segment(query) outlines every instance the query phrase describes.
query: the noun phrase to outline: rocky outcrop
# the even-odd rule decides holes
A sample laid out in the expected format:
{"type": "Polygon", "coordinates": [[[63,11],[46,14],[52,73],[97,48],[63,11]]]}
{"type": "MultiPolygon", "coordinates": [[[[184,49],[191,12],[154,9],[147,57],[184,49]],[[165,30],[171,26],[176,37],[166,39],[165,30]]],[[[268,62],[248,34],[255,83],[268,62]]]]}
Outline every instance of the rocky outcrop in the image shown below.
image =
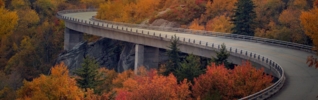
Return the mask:
{"type": "Polygon", "coordinates": [[[73,71],[81,67],[81,63],[82,63],[84,58],[88,56],[94,58],[100,65],[109,69],[113,69],[117,70],[118,61],[120,60],[119,55],[121,53],[121,49],[122,47],[120,44],[122,43],[119,41],[108,39],[104,38],[92,43],[89,43],[85,42],[79,43],[70,50],[68,51],[66,51],[60,54],[57,60],[57,63],[64,62],[67,67],[71,70],[69,71],[73,71]]]}
{"type": "MultiPolygon", "coordinates": [[[[84,59],[88,56],[96,60],[100,65],[100,66],[105,67],[109,69],[114,69],[118,72],[121,72],[130,69],[134,69],[135,57],[135,44],[131,43],[123,42],[120,41],[103,38],[95,42],[89,43],[85,42],[79,43],[70,50],[64,52],[60,54],[57,60],[57,64],[58,63],[64,62],[66,66],[68,66],[69,70],[72,72],[81,67],[81,65],[84,59]]],[[[153,56],[152,52],[145,52],[145,55],[148,55],[148,57],[145,61],[145,67],[150,68],[155,68],[151,66],[157,66],[150,63],[152,62],[146,60],[151,60],[153,58],[148,58],[153,56]]],[[[167,60],[168,59],[165,53],[165,50],[160,50],[159,55],[159,62],[163,62],[167,60]]],[[[151,47],[146,47],[149,48],[153,48],[151,47]]]]}
{"type": "Polygon", "coordinates": [[[159,19],[155,20],[154,22],[152,22],[151,26],[158,26],[163,28],[164,27],[171,27],[176,28],[180,27],[180,24],[179,24],[175,22],[171,22],[167,20],[163,19],[159,19]]]}

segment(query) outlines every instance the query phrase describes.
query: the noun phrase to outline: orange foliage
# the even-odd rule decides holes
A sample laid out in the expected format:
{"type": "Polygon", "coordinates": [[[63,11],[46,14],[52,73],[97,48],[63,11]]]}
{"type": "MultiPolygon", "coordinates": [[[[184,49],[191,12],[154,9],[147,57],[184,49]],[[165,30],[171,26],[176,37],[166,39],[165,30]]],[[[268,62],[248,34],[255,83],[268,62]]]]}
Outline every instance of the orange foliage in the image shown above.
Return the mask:
{"type": "Polygon", "coordinates": [[[18,97],[18,99],[25,99],[44,100],[52,99],[56,100],[60,99],[69,100],[78,100],[84,97],[84,95],[80,88],[78,88],[75,79],[69,77],[69,71],[68,71],[66,66],[62,63],[58,65],[57,65],[51,69],[51,75],[48,76],[42,75],[39,77],[34,79],[30,82],[24,81],[24,86],[23,86],[17,91],[18,97]]]}
{"type": "Polygon", "coordinates": [[[189,29],[200,30],[204,30],[205,29],[204,26],[203,26],[199,24],[199,20],[198,19],[194,19],[189,27],[189,29]]]}
{"type": "Polygon", "coordinates": [[[120,0],[117,0],[113,1],[108,1],[107,3],[101,4],[97,14],[97,18],[114,21],[132,23],[140,23],[147,18],[152,16],[153,15],[158,11],[160,4],[161,0],[137,0],[134,2],[131,0],[124,1],[120,0]]]}
{"type": "Polygon", "coordinates": [[[0,0],[0,8],[3,7],[4,7],[5,3],[3,0],[0,0]]]}
{"type": "Polygon", "coordinates": [[[231,31],[231,27],[232,29],[233,25],[230,21],[230,18],[225,16],[226,15],[220,15],[222,16],[218,16],[214,18],[213,19],[208,21],[206,25],[206,30],[211,31],[219,32],[223,32],[230,33],[231,31]]]}
{"type": "Polygon", "coordinates": [[[132,70],[127,70],[129,71],[125,71],[123,72],[118,74],[116,78],[112,80],[112,83],[115,88],[122,88],[123,86],[123,82],[128,79],[136,75],[134,73],[132,70]]]}
{"type": "Polygon", "coordinates": [[[300,17],[301,23],[305,32],[306,35],[310,37],[313,41],[314,46],[316,49],[317,51],[318,45],[318,32],[317,34],[318,30],[318,9],[316,6],[315,8],[311,10],[306,12],[302,12],[301,16],[300,17]]]}
{"type": "Polygon", "coordinates": [[[230,99],[237,99],[237,97],[243,97],[259,91],[265,88],[270,85],[273,78],[271,76],[265,75],[264,74],[264,69],[258,70],[252,67],[251,63],[247,62],[243,62],[243,65],[241,65],[234,68],[236,69],[230,70],[225,68],[224,65],[217,66],[213,64],[207,67],[206,73],[202,75],[195,79],[194,80],[194,84],[192,88],[193,90],[193,96],[199,98],[205,99],[209,98],[209,99],[213,98],[214,99],[220,97],[227,100],[230,99]]]}
{"type": "Polygon", "coordinates": [[[165,100],[169,99],[176,100],[184,100],[189,97],[190,92],[188,88],[190,84],[187,83],[187,80],[185,80],[179,84],[178,85],[177,80],[175,76],[171,74],[170,75],[166,77],[167,76],[158,75],[157,71],[152,70],[148,72],[147,76],[135,76],[137,77],[127,79],[123,84],[123,88],[121,88],[117,89],[117,95],[116,99],[119,100],[127,100],[128,98],[134,100],[139,100],[143,99],[148,100],[152,99],[165,100]]]}

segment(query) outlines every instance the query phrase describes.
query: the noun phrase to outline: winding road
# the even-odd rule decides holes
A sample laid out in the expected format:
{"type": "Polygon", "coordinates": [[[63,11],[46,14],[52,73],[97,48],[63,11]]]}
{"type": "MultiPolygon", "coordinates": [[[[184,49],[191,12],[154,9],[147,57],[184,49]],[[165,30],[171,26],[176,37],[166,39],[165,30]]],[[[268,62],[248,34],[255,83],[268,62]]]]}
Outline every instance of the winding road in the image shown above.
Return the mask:
{"type": "MultiPolygon", "coordinates": [[[[282,47],[259,43],[246,41],[237,40],[226,38],[219,37],[205,36],[193,34],[189,34],[169,32],[164,31],[150,30],[152,31],[160,32],[161,34],[174,35],[174,34],[179,37],[183,37],[197,40],[200,40],[217,44],[225,43],[227,47],[228,46],[245,50],[253,52],[264,56],[271,59],[277,63],[283,68],[285,72],[286,80],[284,85],[282,89],[276,94],[269,99],[278,100],[310,100],[317,99],[316,96],[318,96],[318,70],[310,67],[307,67],[306,62],[307,57],[314,54],[303,51],[282,47]]],[[[82,20],[90,21],[91,17],[96,15],[96,12],[80,12],[76,13],[67,13],[62,15],[64,16],[74,18],[82,20]]],[[[150,29],[137,29],[140,30],[148,30],[150,29]]]]}

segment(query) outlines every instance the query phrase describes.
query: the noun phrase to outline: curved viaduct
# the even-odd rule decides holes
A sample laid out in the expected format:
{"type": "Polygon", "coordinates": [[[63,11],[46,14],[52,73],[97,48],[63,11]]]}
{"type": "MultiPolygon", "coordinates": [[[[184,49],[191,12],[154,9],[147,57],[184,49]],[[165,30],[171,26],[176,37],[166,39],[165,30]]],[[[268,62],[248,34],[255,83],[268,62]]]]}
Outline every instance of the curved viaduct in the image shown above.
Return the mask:
{"type": "Polygon", "coordinates": [[[136,44],[136,55],[135,68],[143,63],[144,59],[143,58],[144,46],[150,46],[156,48],[166,49],[170,42],[169,42],[173,35],[176,35],[179,39],[181,45],[179,46],[181,51],[187,53],[192,53],[199,56],[207,57],[216,56],[215,51],[218,51],[219,45],[225,43],[228,49],[231,53],[229,60],[235,63],[239,63],[243,60],[250,60],[255,66],[265,66],[266,71],[273,74],[274,76],[279,77],[279,80],[271,86],[259,92],[242,99],[264,99],[270,97],[269,99],[278,100],[308,100],[315,99],[318,94],[318,72],[316,69],[307,67],[306,62],[307,56],[313,55],[310,50],[311,47],[297,44],[268,39],[253,37],[236,35],[224,34],[213,32],[208,33],[213,35],[207,35],[205,31],[198,31],[172,28],[152,27],[106,21],[97,20],[92,17],[96,15],[96,11],[92,10],[66,10],[58,12],[57,17],[65,21],[65,37],[64,48],[67,50],[71,49],[74,45],[82,40],[82,33],[86,33],[103,37],[129,42],[136,44]]]}

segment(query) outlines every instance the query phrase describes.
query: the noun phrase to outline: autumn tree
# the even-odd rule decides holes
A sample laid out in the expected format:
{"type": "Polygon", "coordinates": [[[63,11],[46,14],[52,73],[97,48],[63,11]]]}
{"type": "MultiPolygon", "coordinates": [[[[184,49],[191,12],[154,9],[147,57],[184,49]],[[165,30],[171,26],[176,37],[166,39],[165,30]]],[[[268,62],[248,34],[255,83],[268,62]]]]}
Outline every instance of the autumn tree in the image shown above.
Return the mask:
{"type": "Polygon", "coordinates": [[[102,74],[98,72],[99,64],[96,62],[97,61],[89,57],[86,57],[83,62],[82,65],[82,67],[74,72],[77,76],[79,76],[78,80],[77,78],[76,80],[80,87],[86,89],[88,88],[93,89],[96,91],[96,87],[101,84],[101,82],[104,80],[100,79],[101,75],[102,74]]]}
{"type": "Polygon", "coordinates": [[[200,58],[191,54],[185,58],[181,63],[180,65],[181,65],[179,69],[176,69],[175,75],[177,78],[178,82],[180,82],[185,79],[189,80],[189,81],[193,82],[193,80],[196,76],[197,77],[203,73],[203,71],[200,67],[200,58]]]}
{"type": "Polygon", "coordinates": [[[180,56],[180,51],[178,47],[179,46],[178,41],[180,40],[178,40],[179,38],[175,35],[174,35],[169,46],[169,51],[168,49],[167,54],[169,59],[168,63],[166,67],[166,71],[162,74],[167,75],[169,75],[172,71],[174,74],[176,70],[180,68],[180,58],[179,54],[180,56]]]}
{"type": "Polygon", "coordinates": [[[205,27],[199,24],[199,20],[198,19],[194,19],[189,27],[189,29],[200,30],[205,30],[205,27]]]}
{"type": "Polygon", "coordinates": [[[219,32],[224,32],[229,33],[233,32],[231,30],[233,26],[234,25],[230,22],[230,18],[225,16],[226,15],[220,15],[222,16],[218,16],[208,21],[207,22],[206,26],[206,30],[210,31],[219,32]]]}
{"type": "MultiPolygon", "coordinates": [[[[311,38],[313,42],[314,46],[313,50],[317,51],[318,45],[318,33],[317,35],[318,29],[318,0],[316,0],[314,4],[314,8],[308,11],[306,11],[302,12],[301,16],[300,17],[301,23],[305,32],[305,34],[311,38]]],[[[315,66],[315,68],[318,68],[318,62],[317,58],[313,57],[314,56],[309,56],[307,60],[307,62],[309,65],[310,66],[315,66]]]]}
{"type": "Polygon", "coordinates": [[[2,38],[6,35],[12,33],[13,30],[17,24],[18,18],[17,14],[15,13],[17,12],[11,11],[10,11],[4,8],[5,7],[0,7],[0,31],[1,29],[0,34],[0,38],[2,38]]]}
{"type": "Polygon", "coordinates": [[[211,64],[211,65],[207,67],[206,73],[201,75],[197,78],[194,79],[194,84],[192,87],[193,92],[193,96],[196,98],[207,99],[223,99],[227,100],[232,99],[237,99],[257,92],[271,85],[271,82],[273,78],[272,76],[264,74],[264,69],[257,69],[252,67],[251,63],[247,62],[243,62],[242,65],[236,66],[233,70],[227,69],[223,65],[219,65],[211,64]]]}
{"type": "Polygon", "coordinates": [[[234,95],[232,96],[237,97],[242,97],[247,96],[254,93],[261,91],[263,89],[264,89],[272,84],[273,77],[269,75],[264,74],[264,68],[258,69],[254,68],[251,63],[246,61],[247,62],[244,62],[240,65],[235,67],[231,74],[232,74],[231,77],[233,78],[234,84],[234,91],[233,89],[234,95]]]}
{"type": "Polygon", "coordinates": [[[5,7],[0,7],[0,31],[0,53],[0,69],[4,70],[4,67],[9,59],[12,55],[13,51],[12,44],[12,40],[10,40],[10,33],[11,35],[13,31],[16,26],[18,21],[18,17],[15,11],[10,11],[4,8],[5,7]]]}
{"type": "Polygon", "coordinates": [[[110,1],[108,0],[80,0],[80,2],[85,4],[88,8],[98,8],[100,4],[105,3],[105,1],[110,1]]]}
{"type": "Polygon", "coordinates": [[[254,20],[256,16],[255,12],[254,11],[255,6],[254,5],[252,1],[253,0],[238,0],[238,2],[234,5],[237,7],[234,11],[234,16],[233,14],[231,22],[232,21],[234,25],[234,27],[232,28],[233,34],[249,35],[252,36],[254,35],[254,20]]]}
{"type": "Polygon", "coordinates": [[[101,84],[96,87],[96,93],[100,94],[104,93],[108,93],[112,91],[113,89],[114,88],[115,88],[113,84],[112,83],[112,82],[117,76],[118,75],[116,71],[115,73],[115,70],[110,70],[105,68],[101,68],[98,70],[101,75],[100,80],[103,80],[101,84]]]}
{"type": "Polygon", "coordinates": [[[153,70],[149,72],[148,72],[147,76],[135,76],[137,77],[127,79],[123,84],[123,88],[118,89],[116,99],[125,99],[138,100],[142,99],[151,100],[151,99],[162,100],[170,99],[177,100],[184,100],[188,98],[190,93],[189,88],[189,84],[188,84],[186,79],[179,83],[178,85],[176,77],[173,76],[173,74],[169,74],[168,76],[164,76],[157,74],[157,72],[153,70]]]}
{"type": "Polygon", "coordinates": [[[51,70],[51,75],[47,76],[43,75],[40,75],[40,77],[34,79],[30,82],[26,81],[22,82],[25,84],[17,91],[18,97],[18,99],[22,100],[27,99],[48,100],[51,99],[57,100],[58,99],[72,100],[76,99],[78,100],[84,97],[83,93],[79,87],[77,87],[75,79],[71,78],[70,79],[69,72],[66,67],[62,62],[61,64],[54,66],[51,70]]]}

